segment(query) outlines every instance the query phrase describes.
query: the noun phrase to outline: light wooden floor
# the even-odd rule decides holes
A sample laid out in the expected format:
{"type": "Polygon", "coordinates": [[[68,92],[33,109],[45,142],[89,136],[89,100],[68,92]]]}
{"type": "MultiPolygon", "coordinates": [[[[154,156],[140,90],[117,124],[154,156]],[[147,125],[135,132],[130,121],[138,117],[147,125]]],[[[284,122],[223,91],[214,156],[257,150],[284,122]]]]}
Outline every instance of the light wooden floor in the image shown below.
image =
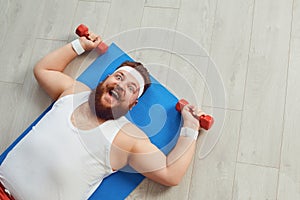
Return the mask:
{"type": "MultiPolygon", "coordinates": [[[[206,49],[213,62],[207,61],[208,57],[199,56],[189,52],[191,46],[164,31],[160,34],[145,34],[141,40],[154,35],[153,43],[171,45],[172,49],[178,44],[184,58],[195,60],[204,66],[201,73],[191,73],[192,69],[183,58],[173,52],[146,48],[129,52],[133,57],[152,66],[151,71],[163,83],[180,96],[197,99],[196,103],[202,105],[205,110],[221,118],[216,118],[219,123],[224,121],[224,128],[211,130],[211,135],[221,133],[221,138],[211,153],[203,159],[200,155],[201,136],[193,163],[181,184],[168,189],[146,179],[127,199],[169,199],[238,200],[251,199],[255,200],[266,199],[295,200],[300,199],[300,120],[300,78],[300,4],[299,0],[146,0],[36,0],[0,0],[0,112],[0,153],[52,102],[37,85],[32,74],[33,65],[44,55],[75,38],[74,30],[79,23],[88,24],[92,30],[102,35],[106,39],[118,34],[125,35],[127,30],[130,34],[123,39],[124,49],[133,47],[139,35],[133,35],[140,32],[129,31],[141,27],[158,27],[181,32],[206,49]],[[223,92],[208,88],[215,85],[219,80],[225,88],[225,94],[212,103],[211,99],[223,92]],[[189,88],[176,78],[181,73],[183,80],[190,80],[189,88]],[[214,71],[218,71],[222,77],[215,76],[214,71]]],[[[83,61],[84,56],[71,63],[74,68],[83,61]]]]}

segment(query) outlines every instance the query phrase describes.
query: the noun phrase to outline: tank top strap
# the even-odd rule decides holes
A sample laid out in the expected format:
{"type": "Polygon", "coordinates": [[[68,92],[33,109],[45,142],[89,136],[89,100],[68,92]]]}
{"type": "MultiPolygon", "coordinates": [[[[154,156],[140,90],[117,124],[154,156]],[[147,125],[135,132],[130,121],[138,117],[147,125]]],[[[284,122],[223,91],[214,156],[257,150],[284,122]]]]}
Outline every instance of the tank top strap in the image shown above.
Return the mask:
{"type": "Polygon", "coordinates": [[[114,139],[117,134],[125,124],[130,123],[130,121],[124,116],[123,116],[118,119],[114,120],[110,120],[106,122],[101,126],[102,132],[106,138],[109,141],[110,145],[112,143],[114,139]]]}
{"type": "Polygon", "coordinates": [[[86,91],[82,92],[74,94],[73,105],[74,108],[76,108],[80,105],[84,103],[89,99],[89,94],[90,96],[91,91],[86,91]]]}
{"type": "Polygon", "coordinates": [[[92,91],[85,91],[83,92],[72,94],[67,95],[60,98],[54,103],[53,107],[59,106],[66,103],[66,104],[73,103],[70,105],[74,108],[73,110],[83,103],[85,103],[88,99],[91,92],[92,91]]]}

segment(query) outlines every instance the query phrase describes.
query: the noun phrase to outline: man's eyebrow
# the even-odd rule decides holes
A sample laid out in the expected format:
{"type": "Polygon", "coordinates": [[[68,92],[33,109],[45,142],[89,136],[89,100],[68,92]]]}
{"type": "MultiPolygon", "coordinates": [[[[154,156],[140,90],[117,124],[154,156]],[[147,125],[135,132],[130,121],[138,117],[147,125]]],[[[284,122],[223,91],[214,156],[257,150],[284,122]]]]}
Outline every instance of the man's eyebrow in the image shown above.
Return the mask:
{"type": "MultiPolygon", "coordinates": [[[[119,71],[115,72],[118,74],[118,73],[121,74],[122,77],[125,77],[126,80],[127,77],[123,72],[119,71]]],[[[131,81],[130,84],[135,85],[133,86],[137,88],[135,89],[139,88],[139,85],[134,82],[131,81]]]]}
{"type": "Polygon", "coordinates": [[[121,76],[125,76],[123,75],[125,74],[120,71],[117,71],[116,74],[121,74],[121,76]]]}

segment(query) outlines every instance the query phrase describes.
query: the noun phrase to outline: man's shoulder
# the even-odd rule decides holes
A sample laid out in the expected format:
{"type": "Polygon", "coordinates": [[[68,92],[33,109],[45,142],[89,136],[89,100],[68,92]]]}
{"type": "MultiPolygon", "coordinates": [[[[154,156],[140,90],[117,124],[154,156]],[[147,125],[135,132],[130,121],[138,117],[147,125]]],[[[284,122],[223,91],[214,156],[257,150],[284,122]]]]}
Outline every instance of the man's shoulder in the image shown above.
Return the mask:
{"type": "Polygon", "coordinates": [[[122,127],[118,133],[113,141],[113,147],[117,147],[120,150],[128,152],[131,152],[132,148],[138,143],[143,140],[148,139],[147,135],[140,129],[135,125],[133,123],[129,122],[122,126],[122,127]]]}
{"type": "Polygon", "coordinates": [[[145,132],[141,130],[141,129],[131,122],[130,122],[126,124],[121,128],[120,132],[133,140],[139,141],[140,140],[149,139],[145,132]]]}
{"type": "Polygon", "coordinates": [[[81,82],[77,81],[75,81],[73,85],[65,90],[60,96],[59,98],[60,98],[67,95],[79,93],[86,91],[91,91],[91,90],[88,86],[81,82]]]}

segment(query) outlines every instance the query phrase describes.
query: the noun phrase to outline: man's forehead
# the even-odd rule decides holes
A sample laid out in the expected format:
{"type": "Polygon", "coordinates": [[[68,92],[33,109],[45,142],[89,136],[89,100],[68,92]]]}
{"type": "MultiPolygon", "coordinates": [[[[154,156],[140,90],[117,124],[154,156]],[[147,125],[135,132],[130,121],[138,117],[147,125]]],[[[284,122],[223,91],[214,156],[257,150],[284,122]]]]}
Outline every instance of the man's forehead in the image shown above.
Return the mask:
{"type": "Polygon", "coordinates": [[[131,75],[133,74],[129,72],[124,70],[117,70],[119,71],[115,71],[114,74],[118,74],[118,73],[125,77],[126,77],[127,80],[131,82],[133,82],[137,85],[139,85],[139,83],[135,76],[133,75],[131,75]]]}
{"type": "Polygon", "coordinates": [[[136,84],[138,86],[139,86],[139,82],[138,81],[132,74],[128,72],[123,70],[119,70],[119,71],[114,72],[114,74],[119,74],[125,77],[127,81],[128,80],[130,82],[132,82],[136,84]]]}

